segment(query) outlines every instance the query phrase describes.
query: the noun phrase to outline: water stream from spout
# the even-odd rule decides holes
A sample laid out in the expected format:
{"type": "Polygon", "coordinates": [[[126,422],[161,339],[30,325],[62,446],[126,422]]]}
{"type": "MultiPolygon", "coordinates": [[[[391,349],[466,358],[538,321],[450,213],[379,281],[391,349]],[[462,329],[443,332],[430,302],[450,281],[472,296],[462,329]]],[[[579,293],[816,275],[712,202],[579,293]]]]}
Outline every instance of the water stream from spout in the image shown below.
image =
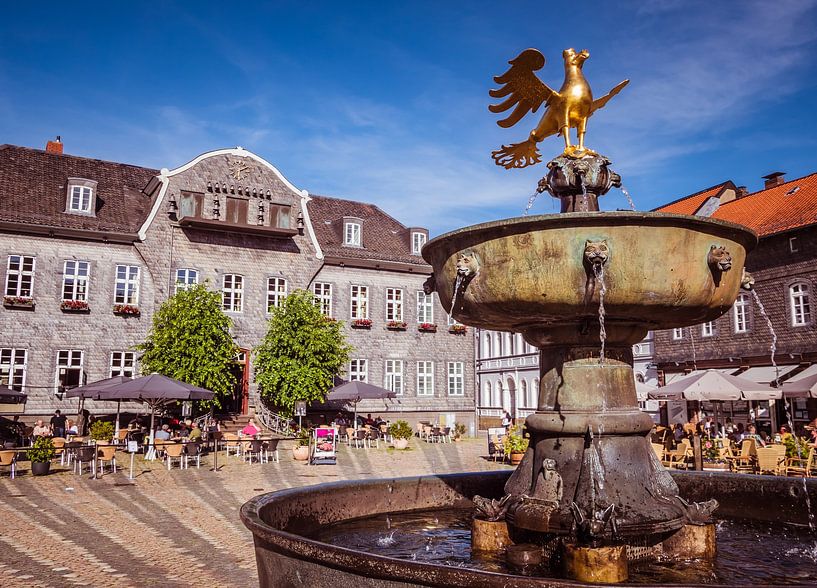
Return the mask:
{"type": "Polygon", "coordinates": [[[522,215],[527,216],[530,210],[533,206],[540,193],[538,190],[531,194],[528,199],[527,204],[522,215]]]}
{"type": "Polygon", "coordinates": [[[625,195],[629,204],[631,210],[635,212],[636,208],[634,201],[632,199],[630,194],[626,188],[622,185],[620,188],[621,192],[625,195]]]}
{"type": "Polygon", "coordinates": [[[764,307],[756,290],[752,287],[751,292],[761,314],[765,320],[772,339],[770,346],[770,357],[771,363],[775,370],[775,381],[777,381],[779,377],[779,369],[776,363],[776,358],[777,336],[772,323],[764,307]]]}
{"type": "Polygon", "coordinates": [[[451,310],[452,316],[456,306],[456,302],[459,295],[459,293],[464,277],[461,273],[457,273],[451,302],[451,310]]]}
{"type": "Polygon", "coordinates": [[[604,278],[604,266],[600,262],[593,265],[593,270],[596,280],[596,282],[599,286],[599,306],[598,311],[600,332],[599,330],[600,348],[599,363],[603,365],[605,358],[606,333],[605,322],[605,316],[604,297],[606,293],[606,286],[604,278]]]}

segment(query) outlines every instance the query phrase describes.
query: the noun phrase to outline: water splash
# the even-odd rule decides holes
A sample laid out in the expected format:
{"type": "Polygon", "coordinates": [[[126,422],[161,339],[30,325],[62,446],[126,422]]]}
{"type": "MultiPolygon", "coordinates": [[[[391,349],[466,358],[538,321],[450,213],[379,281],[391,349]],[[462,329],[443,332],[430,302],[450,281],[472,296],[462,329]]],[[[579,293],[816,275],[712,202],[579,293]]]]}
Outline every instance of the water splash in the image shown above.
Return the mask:
{"type": "Polygon", "coordinates": [[[593,270],[596,280],[599,285],[599,307],[598,311],[600,332],[599,330],[600,346],[599,364],[603,365],[605,360],[606,331],[605,322],[605,318],[606,314],[604,304],[604,299],[606,292],[606,286],[604,278],[604,265],[599,263],[593,264],[593,270]]]}
{"type": "Polygon", "coordinates": [[[392,531],[390,534],[379,537],[376,541],[377,545],[381,547],[388,547],[393,545],[396,543],[396,539],[394,537],[395,531],[392,531]]]}
{"type": "Polygon", "coordinates": [[[620,188],[621,191],[625,196],[629,204],[630,208],[631,209],[629,210],[636,211],[636,207],[634,202],[632,199],[630,194],[626,188],[622,185],[620,188]]]}
{"type": "Polygon", "coordinates": [[[761,314],[765,320],[772,339],[769,350],[770,350],[770,355],[771,363],[775,370],[775,381],[777,381],[779,377],[779,369],[776,363],[777,336],[770,318],[767,314],[758,294],[754,287],[751,292],[761,314]]]}
{"type": "Polygon", "coordinates": [[[456,277],[451,303],[451,313],[455,310],[457,298],[458,298],[460,290],[464,277],[463,275],[458,272],[456,277]]]}
{"type": "Polygon", "coordinates": [[[530,210],[533,206],[540,193],[537,189],[528,199],[527,204],[523,212],[523,216],[527,216],[530,210]]]}

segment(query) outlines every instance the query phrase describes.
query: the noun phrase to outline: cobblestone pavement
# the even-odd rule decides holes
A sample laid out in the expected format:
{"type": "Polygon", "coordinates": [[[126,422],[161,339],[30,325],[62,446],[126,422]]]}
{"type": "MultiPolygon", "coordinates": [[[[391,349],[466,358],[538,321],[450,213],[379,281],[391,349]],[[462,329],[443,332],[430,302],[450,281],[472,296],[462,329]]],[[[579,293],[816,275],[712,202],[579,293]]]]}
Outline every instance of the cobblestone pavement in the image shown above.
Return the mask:
{"type": "Polygon", "coordinates": [[[258,586],[251,534],[241,523],[238,512],[241,505],[254,495],[279,489],[347,479],[384,478],[429,474],[487,470],[507,467],[482,458],[487,446],[484,439],[466,440],[460,443],[430,444],[414,439],[409,451],[397,452],[384,446],[369,449],[341,447],[337,466],[309,466],[293,460],[286,446],[280,452],[280,463],[246,464],[238,458],[219,453],[220,472],[212,472],[212,457],[204,457],[200,468],[167,470],[163,463],[135,459],[135,481],[128,480],[129,455],[118,453],[120,472],[106,474],[100,479],[75,475],[55,462],[51,475],[34,478],[28,471],[28,462],[21,462],[17,478],[11,481],[5,471],[0,479],[0,587],[118,586],[258,586]]]}

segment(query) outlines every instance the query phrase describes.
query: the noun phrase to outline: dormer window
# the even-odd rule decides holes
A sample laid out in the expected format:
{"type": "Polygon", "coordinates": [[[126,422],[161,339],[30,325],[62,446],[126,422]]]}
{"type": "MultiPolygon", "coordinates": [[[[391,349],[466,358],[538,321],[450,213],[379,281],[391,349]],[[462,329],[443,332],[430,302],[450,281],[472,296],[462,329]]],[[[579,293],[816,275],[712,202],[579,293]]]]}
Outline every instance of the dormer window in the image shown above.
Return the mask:
{"type": "Polygon", "coordinates": [[[358,219],[344,219],[344,246],[362,247],[362,221],[358,219]]]}
{"type": "Polygon", "coordinates": [[[96,189],[97,185],[96,181],[78,178],[68,178],[68,186],[66,212],[77,214],[95,215],[95,211],[96,189]]]}
{"type": "Polygon", "coordinates": [[[428,239],[427,233],[423,231],[417,230],[411,230],[411,251],[412,255],[420,255],[423,247],[428,239]]]}

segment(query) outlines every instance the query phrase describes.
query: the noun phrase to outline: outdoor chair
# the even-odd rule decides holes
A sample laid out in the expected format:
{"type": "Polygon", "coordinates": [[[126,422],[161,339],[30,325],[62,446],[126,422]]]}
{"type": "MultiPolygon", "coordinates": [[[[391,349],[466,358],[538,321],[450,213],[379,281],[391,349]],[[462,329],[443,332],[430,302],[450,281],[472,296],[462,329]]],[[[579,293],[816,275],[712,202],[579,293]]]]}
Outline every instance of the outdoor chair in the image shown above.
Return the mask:
{"type": "Polygon", "coordinates": [[[785,445],[779,444],[757,449],[757,473],[761,474],[768,473],[775,475],[782,475],[785,465],[786,460],[785,455],[786,449],[785,445]]]}
{"type": "Polygon", "coordinates": [[[78,441],[69,441],[64,444],[62,454],[60,455],[61,461],[61,465],[71,466],[72,462],[75,458],[77,449],[82,446],[82,443],[78,441]]]}
{"type": "Polygon", "coordinates": [[[15,478],[16,466],[16,462],[17,452],[13,450],[2,450],[0,453],[0,466],[10,467],[10,478],[13,479],[15,478]]]}
{"type": "Polygon", "coordinates": [[[663,461],[664,457],[664,447],[662,443],[656,443],[652,442],[651,445],[652,449],[656,456],[659,461],[663,461]]]}
{"type": "Polygon", "coordinates": [[[61,466],[64,462],[64,457],[66,441],[65,437],[53,437],[52,442],[54,446],[55,451],[55,455],[60,457],[61,466]]]}
{"type": "Polygon", "coordinates": [[[730,466],[730,470],[734,472],[754,473],[756,464],[757,448],[755,439],[745,439],[742,441],[740,454],[734,457],[728,458],[730,466]]]}
{"type": "Polygon", "coordinates": [[[450,443],[451,441],[451,429],[450,427],[447,427],[443,428],[440,434],[441,441],[450,443]]]}
{"type": "Polygon", "coordinates": [[[353,439],[355,447],[359,447],[363,444],[363,447],[368,447],[367,443],[367,439],[368,433],[365,429],[358,429],[355,433],[353,439]]]}
{"type": "Polygon", "coordinates": [[[178,462],[180,470],[185,468],[185,464],[184,445],[180,443],[168,443],[163,445],[168,470],[170,470],[172,466],[173,460],[179,461],[178,462]]]}
{"type": "Polygon", "coordinates": [[[810,477],[816,473],[817,464],[815,464],[816,452],[815,448],[811,448],[806,458],[796,457],[787,458],[784,467],[784,474],[787,476],[810,477]]]}
{"type": "Polygon", "coordinates": [[[200,468],[200,460],[202,452],[201,445],[197,442],[190,442],[185,445],[185,466],[186,468],[190,459],[195,459],[198,468],[200,468]]]}
{"type": "Polygon", "coordinates": [[[116,473],[116,446],[112,445],[106,445],[98,447],[98,458],[100,471],[104,476],[104,465],[106,462],[110,463],[112,469],[112,473],[116,473]]]}
{"type": "Polygon", "coordinates": [[[125,443],[127,438],[128,438],[129,433],[128,429],[120,429],[116,437],[115,442],[118,444],[123,444],[125,443]]]}
{"type": "Polygon", "coordinates": [[[685,469],[687,465],[687,459],[688,453],[691,448],[688,439],[682,439],[675,450],[665,452],[663,461],[662,462],[665,467],[678,469],[683,468],[685,469]]]}
{"type": "Polygon", "coordinates": [[[378,449],[379,447],[379,441],[381,438],[380,432],[374,429],[370,429],[367,433],[367,437],[366,438],[370,448],[373,442],[378,449]]]}
{"type": "Polygon", "coordinates": [[[94,477],[96,476],[96,464],[97,448],[94,446],[82,445],[76,448],[73,456],[74,466],[74,472],[81,476],[84,470],[84,465],[87,464],[94,477]]]}
{"type": "Polygon", "coordinates": [[[391,441],[389,437],[388,430],[388,425],[384,423],[382,423],[379,427],[381,437],[384,441],[385,442],[389,442],[391,441]]]}
{"type": "Polygon", "coordinates": [[[165,455],[165,446],[168,442],[162,439],[154,439],[153,443],[155,450],[155,456],[158,458],[163,460],[165,455]]]}
{"type": "Polygon", "coordinates": [[[245,443],[244,452],[244,459],[252,464],[254,458],[257,458],[259,464],[266,462],[266,450],[264,441],[256,439],[253,440],[245,443]]]}
{"type": "Polygon", "coordinates": [[[269,462],[269,456],[271,455],[274,462],[279,463],[279,454],[278,449],[279,439],[270,439],[266,442],[267,444],[266,450],[267,454],[267,459],[269,462]]]}
{"type": "Polygon", "coordinates": [[[496,461],[501,456],[504,461],[504,447],[502,441],[499,437],[495,435],[490,435],[488,444],[489,458],[492,457],[496,461]]]}
{"type": "Polygon", "coordinates": [[[423,431],[420,438],[424,438],[428,443],[433,432],[433,428],[429,425],[424,425],[423,427],[423,431]]]}
{"type": "Polygon", "coordinates": [[[354,441],[355,436],[356,434],[355,429],[351,427],[346,427],[345,430],[346,440],[347,444],[351,446],[351,445],[354,441]]]}
{"type": "Polygon", "coordinates": [[[415,426],[415,436],[419,438],[421,438],[423,434],[424,426],[425,425],[421,422],[417,422],[415,426]]]}
{"type": "Polygon", "coordinates": [[[427,436],[427,441],[432,442],[440,442],[441,429],[438,427],[431,427],[431,429],[427,436]]]}
{"type": "Polygon", "coordinates": [[[227,453],[228,458],[232,449],[234,451],[236,456],[240,455],[242,449],[240,440],[237,434],[233,433],[223,433],[223,440],[227,453]]]}

